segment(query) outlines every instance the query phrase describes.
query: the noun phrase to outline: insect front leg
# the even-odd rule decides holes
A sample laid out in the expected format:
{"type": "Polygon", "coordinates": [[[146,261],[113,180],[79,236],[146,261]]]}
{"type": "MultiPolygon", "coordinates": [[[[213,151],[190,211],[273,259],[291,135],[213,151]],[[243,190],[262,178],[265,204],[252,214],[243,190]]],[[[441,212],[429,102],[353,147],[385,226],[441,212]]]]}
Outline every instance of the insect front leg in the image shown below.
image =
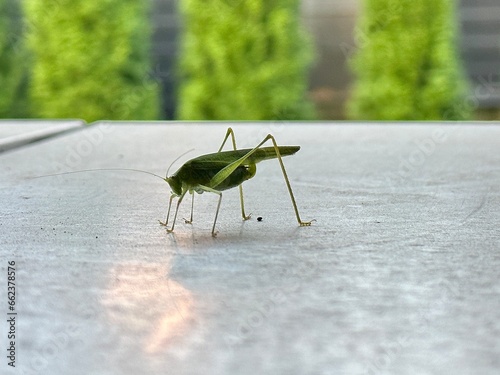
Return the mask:
{"type": "Polygon", "coordinates": [[[159,220],[159,223],[163,226],[168,226],[168,224],[171,208],[172,203],[173,199],[177,196],[175,194],[171,194],[169,201],[169,203],[168,210],[165,222],[163,222],[159,220]]]}
{"type": "MultiPolygon", "coordinates": [[[[216,152],[221,152],[225,144],[229,137],[230,135],[231,137],[233,148],[233,150],[237,150],[236,142],[234,132],[230,126],[227,130],[226,134],[222,143],[218,151],[216,152]]],[[[244,205],[243,190],[242,185],[239,185],[240,204],[241,208],[241,212],[243,220],[247,220],[251,218],[251,214],[247,215],[245,213],[244,205]]]]}
{"type": "MultiPolygon", "coordinates": [[[[176,209],[173,220],[172,225],[170,228],[167,227],[167,232],[171,233],[172,232],[173,232],[177,216],[179,208],[180,205],[187,191],[186,189],[186,191],[182,193],[177,202],[176,209]]],[[[165,226],[167,226],[168,223],[168,218],[170,214],[170,210],[172,201],[173,199],[176,195],[174,194],[173,193],[170,199],[169,207],[167,215],[167,219],[165,223],[159,223],[165,226]]]]}

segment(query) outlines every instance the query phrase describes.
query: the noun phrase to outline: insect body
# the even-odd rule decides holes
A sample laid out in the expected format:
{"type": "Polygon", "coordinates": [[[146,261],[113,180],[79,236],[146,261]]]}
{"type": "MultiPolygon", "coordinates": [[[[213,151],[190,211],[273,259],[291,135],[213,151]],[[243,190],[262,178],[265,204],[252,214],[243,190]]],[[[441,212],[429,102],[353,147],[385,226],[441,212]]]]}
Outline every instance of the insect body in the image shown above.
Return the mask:
{"type": "Polygon", "coordinates": [[[161,224],[168,227],[168,223],[173,199],[178,198],[176,209],[171,227],[166,231],[173,232],[179,207],[186,193],[192,194],[191,217],[186,223],[191,223],[193,216],[194,192],[198,193],[209,192],[219,195],[219,198],[212,230],[212,236],[216,236],[215,226],[222,198],[222,191],[238,186],[240,191],[240,200],[242,216],[244,220],[250,219],[250,215],[245,215],[243,195],[241,184],[255,175],[256,171],[256,164],[260,161],[277,158],[281,167],[286,184],[289,192],[299,226],[310,226],[312,221],[305,222],[301,220],[290,184],[281,157],[295,154],[299,150],[300,146],[278,146],[273,136],[269,134],[254,149],[237,149],[233,130],[228,128],[225,138],[217,153],[203,155],[188,161],[173,175],[164,179],[170,185],[172,192],[169,202],[167,217],[161,224]],[[234,151],[221,151],[230,135],[231,137],[234,151]],[[260,147],[269,140],[273,143],[273,147],[260,147]]]}
{"type": "Polygon", "coordinates": [[[219,195],[215,217],[212,229],[212,236],[216,236],[215,226],[222,198],[222,191],[239,186],[241,213],[244,220],[248,220],[251,216],[245,214],[242,183],[256,175],[256,164],[261,161],[271,159],[278,159],[297,219],[300,226],[310,226],[313,221],[302,221],[300,217],[290,183],[281,157],[295,154],[301,148],[298,146],[278,146],[273,136],[269,134],[253,149],[237,149],[233,130],[228,128],[224,140],[217,153],[203,155],[188,161],[172,176],[164,178],[153,173],[137,169],[123,168],[90,169],[77,171],[73,171],[34,177],[38,178],[94,171],[130,171],[148,174],[167,182],[170,186],[172,191],[170,198],[166,220],[159,223],[166,226],[168,232],[173,232],[180,204],[187,193],[192,194],[191,213],[190,219],[184,221],[191,224],[193,217],[194,193],[210,192],[219,195]],[[172,203],[174,198],[178,198],[175,214],[170,229],[168,226],[172,203]],[[221,151],[230,136],[232,141],[233,151],[221,151]],[[266,141],[272,141],[272,147],[261,147],[266,141]]]}

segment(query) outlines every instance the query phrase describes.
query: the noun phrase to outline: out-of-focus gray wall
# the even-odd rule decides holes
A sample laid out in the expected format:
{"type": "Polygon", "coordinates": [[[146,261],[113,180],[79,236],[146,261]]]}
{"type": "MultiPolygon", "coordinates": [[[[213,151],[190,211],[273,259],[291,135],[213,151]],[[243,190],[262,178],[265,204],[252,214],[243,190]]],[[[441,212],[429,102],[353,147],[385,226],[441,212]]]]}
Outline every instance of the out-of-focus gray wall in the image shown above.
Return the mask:
{"type": "Polygon", "coordinates": [[[161,117],[167,119],[175,119],[176,95],[176,66],[178,50],[178,38],[180,33],[181,23],[177,8],[179,0],[153,0],[151,14],[153,25],[152,45],[153,65],[153,73],[154,77],[161,86],[162,104],[162,112],[161,117]]]}
{"type": "Polygon", "coordinates": [[[461,52],[465,67],[471,81],[472,87],[472,94],[478,101],[480,108],[500,108],[500,0],[461,0],[460,5],[461,45],[461,52]]]}
{"type": "Polygon", "coordinates": [[[349,85],[352,78],[348,66],[348,57],[358,48],[354,39],[354,31],[356,19],[360,6],[360,1],[320,0],[303,0],[302,9],[305,26],[309,29],[315,41],[316,59],[310,80],[310,94],[318,108],[320,117],[336,119],[344,116],[344,106],[348,93],[349,85]]]}

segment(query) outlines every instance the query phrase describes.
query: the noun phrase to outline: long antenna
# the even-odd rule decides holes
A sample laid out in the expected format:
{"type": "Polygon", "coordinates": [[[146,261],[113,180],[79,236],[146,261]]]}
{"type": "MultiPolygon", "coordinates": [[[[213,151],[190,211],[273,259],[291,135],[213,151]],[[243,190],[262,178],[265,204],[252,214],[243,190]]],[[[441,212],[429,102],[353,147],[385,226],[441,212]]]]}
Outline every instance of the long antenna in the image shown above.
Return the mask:
{"type": "MultiPolygon", "coordinates": [[[[85,172],[108,171],[129,171],[142,173],[150,175],[159,178],[164,181],[167,179],[151,172],[146,171],[137,169],[125,168],[100,168],[98,169],[87,169],[75,171],[71,171],[58,173],[32,177],[28,179],[37,179],[41,178],[58,176],[85,172]]],[[[194,151],[194,149],[190,149],[182,154],[173,161],[168,168],[166,175],[168,178],[168,173],[173,164],[188,153],[194,151]]]]}
{"type": "Polygon", "coordinates": [[[170,169],[173,165],[176,162],[181,158],[187,154],[195,150],[193,149],[195,148],[191,149],[185,152],[175,159],[170,165],[167,170],[166,174],[166,178],[168,178],[168,174],[170,169]]]}
{"type": "Polygon", "coordinates": [[[48,177],[59,176],[63,175],[80,173],[85,172],[107,171],[129,171],[138,172],[154,176],[155,177],[159,178],[165,182],[165,178],[162,177],[151,172],[136,169],[124,168],[104,168],[102,169],[88,169],[75,171],[71,171],[59,173],[33,177],[29,178],[30,179],[35,179],[48,177]]]}

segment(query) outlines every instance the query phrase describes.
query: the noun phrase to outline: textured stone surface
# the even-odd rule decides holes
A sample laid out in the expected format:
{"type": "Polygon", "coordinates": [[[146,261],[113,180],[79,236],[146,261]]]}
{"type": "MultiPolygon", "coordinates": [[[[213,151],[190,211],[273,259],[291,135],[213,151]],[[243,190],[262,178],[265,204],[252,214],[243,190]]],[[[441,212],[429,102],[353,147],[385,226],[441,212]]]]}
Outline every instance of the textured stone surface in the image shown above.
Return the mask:
{"type": "MultiPolygon", "coordinates": [[[[16,262],[18,329],[16,370],[0,363],[4,374],[375,374],[497,374],[500,366],[500,125],[403,124],[242,124],[234,126],[239,148],[255,146],[267,133],[274,133],[279,144],[301,145],[299,153],[284,159],[302,218],[318,220],[310,227],[298,227],[277,161],[267,161],[257,165],[257,176],[244,184],[247,211],[253,213],[253,219],[242,223],[237,189],[224,192],[218,223],[218,238],[209,236],[218,196],[210,194],[196,195],[194,223],[190,226],[179,220],[172,235],[157,223],[165,218],[170,189],[166,183],[148,175],[130,172],[89,172],[30,180],[26,178],[64,171],[98,168],[137,168],[164,175],[170,163],[183,152],[196,148],[172,166],[170,175],[187,159],[217,150],[228,124],[101,124],[1,154],[0,268],[5,281],[8,259],[16,262]]],[[[0,290],[3,315],[7,312],[6,287],[0,290]]],[[[190,199],[181,206],[180,218],[189,216],[190,199]]],[[[0,341],[5,348],[7,341],[4,322],[0,341]]]]}

